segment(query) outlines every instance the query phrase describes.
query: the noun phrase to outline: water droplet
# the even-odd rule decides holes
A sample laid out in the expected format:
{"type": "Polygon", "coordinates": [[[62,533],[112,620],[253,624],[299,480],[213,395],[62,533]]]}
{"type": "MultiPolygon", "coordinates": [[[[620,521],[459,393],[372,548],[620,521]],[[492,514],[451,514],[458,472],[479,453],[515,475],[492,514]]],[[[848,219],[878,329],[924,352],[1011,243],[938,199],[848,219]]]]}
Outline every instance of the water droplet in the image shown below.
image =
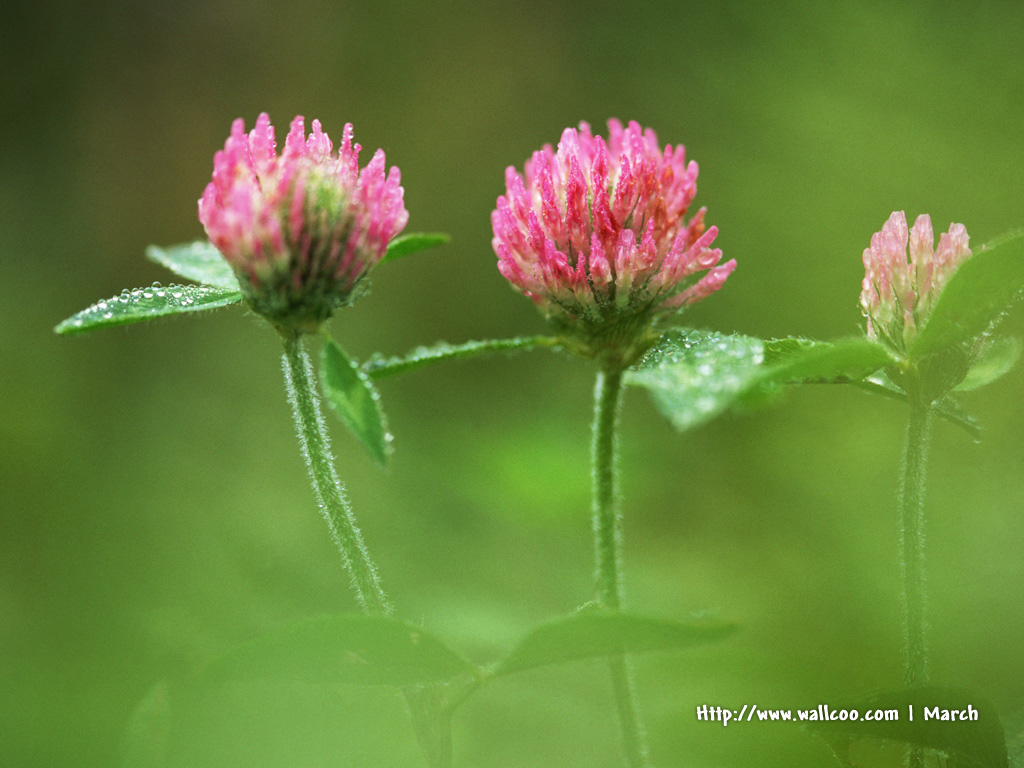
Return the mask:
{"type": "Polygon", "coordinates": [[[108,311],[103,313],[102,317],[105,319],[110,319],[113,317],[113,313],[108,311]]]}
{"type": "Polygon", "coordinates": [[[158,281],[154,281],[151,286],[152,288],[157,289],[162,287],[162,284],[158,281]]]}

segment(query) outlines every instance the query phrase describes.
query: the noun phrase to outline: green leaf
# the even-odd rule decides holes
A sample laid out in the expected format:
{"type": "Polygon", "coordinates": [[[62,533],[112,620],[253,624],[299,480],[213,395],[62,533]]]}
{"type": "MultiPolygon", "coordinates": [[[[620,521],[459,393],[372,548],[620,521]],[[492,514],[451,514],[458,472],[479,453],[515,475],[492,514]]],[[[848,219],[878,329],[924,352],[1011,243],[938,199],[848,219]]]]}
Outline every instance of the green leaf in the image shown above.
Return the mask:
{"type": "Polygon", "coordinates": [[[764,370],[758,379],[762,385],[790,383],[844,383],[860,379],[895,361],[884,346],[866,337],[855,337],[827,343],[802,339],[778,339],[764,342],[765,357],[764,370]]]}
{"type": "Polygon", "coordinates": [[[240,286],[232,268],[217,248],[207,241],[198,241],[164,248],[151,244],[146,250],[146,256],[152,261],[165,267],[181,277],[200,283],[234,291],[240,290],[240,286]]]}
{"type": "Polygon", "coordinates": [[[728,336],[712,332],[687,329],[675,329],[667,332],[635,369],[627,372],[626,383],[648,389],[657,407],[680,431],[687,430],[712,419],[733,406],[757,382],[765,356],[764,345],[760,339],[739,335],[728,336]]]}
{"type": "Polygon", "coordinates": [[[954,755],[958,758],[957,764],[979,768],[1008,768],[1008,758],[1004,730],[997,711],[989,702],[966,690],[940,687],[925,687],[881,694],[851,702],[829,704],[829,709],[834,711],[856,709],[861,716],[857,721],[823,720],[807,722],[808,728],[825,736],[846,741],[861,738],[878,738],[901,742],[954,755]],[[926,708],[958,713],[967,712],[969,707],[977,711],[977,720],[959,721],[924,718],[926,708]],[[864,712],[877,710],[897,712],[898,719],[863,719],[864,712]],[[909,718],[913,706],[913,721],[909,718]]]}
{"type": "Polygon", "coordinates": [[[102,328],[139,322],[170,315],[193,312],[227,306],[241,301],[242,296],[240,292],[217,287],[201,285],[172,285],[164,287],[158,286],[124,291],[118,296],[101,301],[65,320],[53,329],[59,334],[75,334],[102,328]]]}
{"type": "Polygon", "coordinates": [[[121,768],[161,768],[167,764],[168,742],[172,721],[171,699],[167,682],[161,681],[154,685],[137,705],[130,716],[121,742],[121,768]]]}
{"type": "Polygon", "coordinates": [[[784,384],[842,383],[855,381],[892,362],[891,354],[880,344],[862,337],[839,340],[833,343],[791,338],[764,341],[741,335],[730,336],[704,331],[677,329],[666,333],[638,366],[627,374],[627,383],[649,389],[658,408],[681,431],[703,423],[734,407],[747,407],[759,403],[784,384]]]}
{"type": "MultiPolygon", "coordinates": [[[[963,430],[975,441],[979,441],[981,437],[981,426],[973,416],[963,409],[957,400],[950,394],[931,404],[934,415],[963,430]]],[[[879,372],[860,381],[850,382],[855,386],[869,392],[900,401],[905,403],[907,399],[906,393],[900,388],[883,372],[879,372]]]]}
{"type": "Polygon", "coordinates": [[[1002,337],[991,340],[981,358],[970,370],[962,382],[955,387],[955,391],[972,391],[993,382],[1011,370],[1018,360],[1021,353],[1021,346],[1018,339],[1011,337],[1002,337]]]}
{"type": "Polygon", "coordinates": [[[321,370],[323,389],[329,403],[372,457],[383,466],[387,464],[390,437],[378,394],[371,380],[346,354],[334,341],[328,338],[323,348],[321,370]]]}
{"type": "Polygon", "coordinates": [[[505,659],[498,664],[492,675],[500,676],[552,664],[559,664],[597,657],[675,650],[717,641],[733,633],[736,625],[715,620],[695,620],[687,623],[645,618],[619,612],[600,609],[589,609],[542,625],[525,637],[505,659]]]}
{"type": "Polygon", "coordinates": [[[1024,229],[1005,236],[977,251],[956,270],[943,289],[923,328],[914,340],[909,351],[911,358],[919,358],[945,347],[966,341],[987,331],[1024,288],[1024,229]]]}
{"type": "Polygon", "coordinates": [[[397,236],[389,242],[385,255],[381,260],[381,263],[387,262],[446,244],[450,241],[450,236],[443,233],[411,233],[397,236]]]}
{"type": "Polygon", "coordinates": [[[932,410],[935,415],[951,424],[963,430],[976,441],[980,441],[982,434],[981,425],[975,417],[963,408],[957,400],[951,395],[947,395],[932,405],[932,410]]]}
{"type": "Polygon", "coordinates": [[[347,684],[400,686],[445,681],[479,672],[475,667],[432,635],[413,625],[390,617],[352,614],[322,616],[304,620],[276,630],[236,647],[209,665],[199,678],[199,684],[204,687],[239,681],[276,680],[347,684]]]}
{"type": "Polygon", "coordinates": [[[403,373],[448,360],[467,358],[500,352],[513,352],[542,347],[551,348],[559,346],[557,339],[543,336],[535,336],[496,340],[471,341],[456,345],[440,342],[430,347],[419,347],[406,356],[386,358],[382,356],[374,356],[362,365],[363,371],[375,380],[403,373]]]}

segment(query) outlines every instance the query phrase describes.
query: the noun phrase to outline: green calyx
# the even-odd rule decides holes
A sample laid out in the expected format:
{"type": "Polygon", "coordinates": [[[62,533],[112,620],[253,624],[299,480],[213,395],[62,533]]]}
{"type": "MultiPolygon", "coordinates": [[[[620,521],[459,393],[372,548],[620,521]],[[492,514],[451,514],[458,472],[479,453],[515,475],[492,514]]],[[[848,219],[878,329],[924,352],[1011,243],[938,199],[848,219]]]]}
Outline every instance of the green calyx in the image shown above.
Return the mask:
{"type": "Polygon", "coordinates": [[[662,334],[654,328],[652,312],[614,314],[595,321],[591,318],[579,319],[550,318],[562,346],[578,355],[596,360],[605,370],[624,370],[640,360],[657,342],[662,334]]]}
{"type": "Polygon", "coordinates": [[[263,317],[286,336],[305,333],[316,333],[324,323],[340,308],[351,304],[368,289],[367,281],[361,279],[354,285],[343,290],[343,284],[326,280],[315,280],[296,289],[292,278],[286,274],[274,273],[254,286],[240,274],[245,303],[255,312],[263,317]]]}

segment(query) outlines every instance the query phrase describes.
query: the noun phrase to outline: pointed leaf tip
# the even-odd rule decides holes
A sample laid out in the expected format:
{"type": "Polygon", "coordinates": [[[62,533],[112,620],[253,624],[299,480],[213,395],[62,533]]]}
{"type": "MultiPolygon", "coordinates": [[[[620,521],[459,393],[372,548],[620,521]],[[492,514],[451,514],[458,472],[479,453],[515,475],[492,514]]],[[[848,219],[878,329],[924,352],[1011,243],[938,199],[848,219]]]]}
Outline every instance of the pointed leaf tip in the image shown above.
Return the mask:
{"type": "Polygon", "coordinates": [[[444,233],[409,233],[393,238],[388,245],[385,255],[381,261],[381,263],[390,261],[443,245],[450,242],[450,236],[444,233]]]}
{"type": "Polygon", "coordinates": [[[321,364],[322,387],[330,405],[371,456],[382,466],[387,464],[390,447],[390,437],[380,401],[380,397],[369,376],[354,363],[335,341],[328,339],[324,345],[321,364]]]}
{"type": "Polygon", "coordinates": [[[761,371],[765,353],[763,342],[756,338],[739,335],[728,335],[690,329],[676,329],[667,332],[637,367],[627,373],[628,384],[647,388],[657,407],[679,431],[684,431],[709,421],[730,408],[755,384],[761,371]]]}
{"type": "Polygon", "coordinates": [[[637,616],[626,613],[597,608],[583,610],[540,626],[526,636],[493,672],[493,676],[500,676],[548,665],[565,663],[596,657],[675,650],[722,640],[737,630],[736,625],[718,620],[694,620],[685,623],[637,616]]]}
{"type": "Polygon", "coordinates": [[[82,333],[96,329],[140,322],[159,317],[212,309],[230,305],[243,300],[240,292],[207,285],[179,285],[161,286],[157,284],[149,288],[139,288],[124,291],[118,296],[103,300],[63,321],[55,327],[54,332],[64,335],[82,333]]]}

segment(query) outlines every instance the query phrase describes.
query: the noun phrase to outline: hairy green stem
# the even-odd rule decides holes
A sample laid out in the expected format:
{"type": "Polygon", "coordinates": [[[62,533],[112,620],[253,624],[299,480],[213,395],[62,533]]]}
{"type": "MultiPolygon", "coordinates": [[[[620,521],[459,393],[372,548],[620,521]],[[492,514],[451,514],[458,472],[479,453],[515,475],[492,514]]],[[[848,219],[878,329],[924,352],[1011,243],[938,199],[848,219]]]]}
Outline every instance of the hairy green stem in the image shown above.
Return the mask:
{"type": "Polygon", "coordinates": [[[359,604],[369,613],[390,614],[391,607],[382,588],[377,571],[366,548],[347,497],[335,469],[319,401],[312,383],[312,368],[299,336],[285,338],[284,369],[288,393],[303,453],[307,463],[313,488],[318,499],[332,538],[350,575],[359,604]]]}
{"type": "MultiPolygon", "coordinates": [[[[617,460],[617,443],[616,436],[622,389],[622,370],[618,368],[604,368],[598,374],[595,392],[595,408],[592,449],[593,483],[593,504],[592,511],[595,542],[597,601],[601,606],[619,610],[624,603],[621,557],[622,521],[616,498],[617,460]]],[[[623,747],[629,768],[645,768],[648,764],[644,734],[636,704],[628,661],[624,656],[610,658],[610,672],[622,735],[623,747]]]]}
{"type": "MultiPolygon", "coordinates": [[[[364,611],[371,614],[390,615],[392,608],[382,588],[376,568],[370,557],[356,523],[351,507],[335,469],[318,397],[312,382],[312,369],[308,356],[302,347],[301,336],[285,338],[284,368],[287,388],[303,453],[308,466],[312,483],[333,540],[351,577],[354,590],[364,611]]],[[[450,717],[436,701],[437,692],[430,686],[407,686],[403,690],[418,740],[431,768],[451,768],[451,736],[450,717]]]]}
{"type": "Polygon", "coordinates": [[[927,683],[926,601],[924,507],[925,480],[930,421],[930,406],[915,393],[911,393],[909,415],[903,459],[903,472],[899,499],[901,528],[901,560],[906,618],[907,661],[906,676],[906,687],[918,687],[927,683]]]}
{"type": "MultiPolygon", "coordinates": [[[[930,404],[920,393],[918,383],[915,378],[910,380],[907,387],[909,410],[899,501],[901,532],[900,550],[906,622],[907,661],[905,683],[908,688],[926,686],[928,679],[928,650],[927,645],[924,507],[925,481],[931,410],[930,404]]],[[[913,746],[908,753],[908,767],[922,768],[924,764],[924,751],[913,746]]]]}

